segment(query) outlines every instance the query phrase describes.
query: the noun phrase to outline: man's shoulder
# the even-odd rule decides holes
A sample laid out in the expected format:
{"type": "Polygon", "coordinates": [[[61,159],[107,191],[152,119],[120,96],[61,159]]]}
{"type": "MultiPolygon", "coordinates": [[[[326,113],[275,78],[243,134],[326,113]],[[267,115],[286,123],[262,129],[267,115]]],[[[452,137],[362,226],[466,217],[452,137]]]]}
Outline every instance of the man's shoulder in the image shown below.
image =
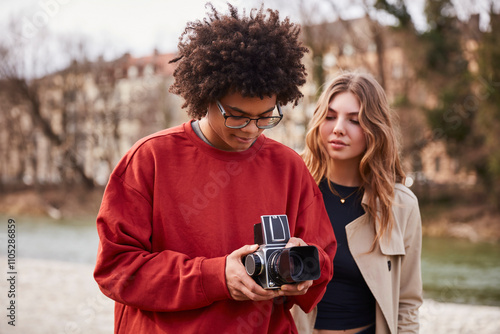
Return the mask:
{"type": "Polygon", "coordinates": [[[184,133],[185,135],[185,124],[181,124],[176,126],[156,132],[140,139],[135,143],[131,150],[137,149],[145,144],[154,144],[156,141],[164,139],[167,137],[174,137],[179,134],[183,135],[184,133]]]}
{"type": "Polygon", "coordinates": [[[295,160],[303,162],[303,161],[299,154],[293,149],[281,143],[276,140],[266,136],[266,140],[265,144],[267,149],[272,150],[273,154],[277,154],[283,157],[289,158],[295,160]]]}
{"type": "Polygon", "coordinates": [[[125,155],[134,155],[138,152],[145,152],[154,151],[159,149],[164,150],[169,146],[173,146],[178,148],[178,142],[182,140],[186,139],[185,123],[176,126],[153,133],[140,139],[129,149],[125,155]]]}
{"type": "Polygon", "coordinates": [[[126,152],[116,167],[116,171],[123,170],[123,172],[133,160],[138,159],[143,162],[153,159],[157,156],[156,152],[161,152],[166,153],[169,147],[178,149],[179,145],[179,142],[186,138],[184,123],[173,127],[156,132],[140,139],[126,152]]]}

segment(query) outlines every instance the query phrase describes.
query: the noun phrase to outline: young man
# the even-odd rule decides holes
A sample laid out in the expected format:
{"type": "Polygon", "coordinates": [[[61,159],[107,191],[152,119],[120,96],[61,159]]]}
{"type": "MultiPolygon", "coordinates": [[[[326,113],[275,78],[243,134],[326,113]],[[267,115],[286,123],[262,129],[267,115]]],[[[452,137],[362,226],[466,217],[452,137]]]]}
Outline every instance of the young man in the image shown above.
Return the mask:
{"type": "Polygon", "coordinates": [[[311,310],[321,298],[332,275],[332,261],[336,248],[336,241],[319,191],[302,160],[294,151],[262,135],[264,129],[274,127],[282,118],[280,105],[298,101],[302,95],[297,88],[305,82],[305,69],[300,60],[306,50],[298,41],[299,27],[286,20],[280,22],[278,12],[258,10],[245,17],[229,4],[230,14],[222,15],[212,7],[207,19],[190,23],[181,37],[175,80],[171,91],[181,95],[193,121],[159,132],[141,140],[122,158],[110,177],[97,220],[100,243],[94,276],[104,294],[115,300],[115,333],[297,333],[289,309],[295,303],[306,311],[311,310]],[[256,251],[258,245],[253,245],[253,225],[260,222],[261,215],[287,215],[292,237],[286,247],[312,245],[319,249],[321,276],[318,280],[283,285],[280,290],[263,289],[245,271],[241,258],[256,251]]]}

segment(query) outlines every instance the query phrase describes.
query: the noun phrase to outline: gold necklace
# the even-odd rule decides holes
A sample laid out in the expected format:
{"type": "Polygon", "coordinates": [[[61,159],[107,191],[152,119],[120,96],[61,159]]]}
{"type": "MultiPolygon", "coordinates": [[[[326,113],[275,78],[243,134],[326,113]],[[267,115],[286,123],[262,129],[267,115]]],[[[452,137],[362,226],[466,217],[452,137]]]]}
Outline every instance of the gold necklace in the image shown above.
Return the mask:
{"type": "Polygon", "coordinates": [[[356,189],[351,193],[347,196],[342,198],[340,195],[340,194],[333,186],[332,184],[332,186],[340,199],[340,201],[343,205],[345,203],[346,199],[347,199],[354,194],[360,189],[358,188],[356,189]]]}
{"type": "Polygon", "coordinates": [[[350,194],[346,197],[342,198],[340,198],[340,202],[343,204],[344,204],[347,198],[348,198],[358,191],[358,189],[355,190],[355,191],[350,194]]]}

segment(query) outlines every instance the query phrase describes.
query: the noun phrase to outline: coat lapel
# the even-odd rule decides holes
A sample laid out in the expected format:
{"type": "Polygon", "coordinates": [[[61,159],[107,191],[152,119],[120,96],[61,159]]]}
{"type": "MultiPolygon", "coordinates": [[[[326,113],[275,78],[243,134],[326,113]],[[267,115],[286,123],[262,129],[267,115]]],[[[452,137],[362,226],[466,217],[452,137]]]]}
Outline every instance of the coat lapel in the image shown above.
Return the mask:
{"type": "MultiPolygon", "coordinates": [[[[392,255],[405,255],[404,241],[399,227],[396,225],[392,232],[391,238],[383,238],[380,243],[376,243],[374,250],[370,252],[375,236],[375,228],[379,227],[378,222],[376,227],[366,213],[347,225],[346,232],[349,248],[366,282],[374,296],[380,308],[389,328],[392,333],[396,333],[394,314],[395,302],[392,297],[394,295],[393,288],[393,277],[394,271],[400,268],[392,268],[399,265],[391,262],[396,258],[392,255]]],[[[366,192],[361,203],[366,206],[367,195],[366,192]]]]}

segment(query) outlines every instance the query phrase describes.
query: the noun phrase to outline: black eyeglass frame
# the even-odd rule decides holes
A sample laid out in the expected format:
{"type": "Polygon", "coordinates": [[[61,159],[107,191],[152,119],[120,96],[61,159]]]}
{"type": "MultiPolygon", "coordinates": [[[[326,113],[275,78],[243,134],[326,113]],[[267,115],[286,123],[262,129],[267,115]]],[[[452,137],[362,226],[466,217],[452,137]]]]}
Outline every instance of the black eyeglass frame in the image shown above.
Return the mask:
{"type": "Polygon", "coordinates": [[[221,113],[224,118],[224,123],[226,127],[233,129],[240,129],[246,127],[253,119],[256,123],[257,128],[262,129],[269,129],[274,127],[279,124],[283,117],[283,114],[279,103],[275,104],[278,110],[279,116],[273,116],[253,118],[242,116],[237,116],[227,115],[223,107],[220,102],[216,99],[216,104],[221,113]],[[240,126],[231,126],[227,125],[227,119],[229,118],[246,119],[246,122],[240,126]],[[270,125],[264,126],[259,126],[259,120],[264,120],[262,119],[266,119],[273,120],[278,119],[277,122],[270,125]]]}

